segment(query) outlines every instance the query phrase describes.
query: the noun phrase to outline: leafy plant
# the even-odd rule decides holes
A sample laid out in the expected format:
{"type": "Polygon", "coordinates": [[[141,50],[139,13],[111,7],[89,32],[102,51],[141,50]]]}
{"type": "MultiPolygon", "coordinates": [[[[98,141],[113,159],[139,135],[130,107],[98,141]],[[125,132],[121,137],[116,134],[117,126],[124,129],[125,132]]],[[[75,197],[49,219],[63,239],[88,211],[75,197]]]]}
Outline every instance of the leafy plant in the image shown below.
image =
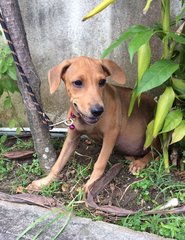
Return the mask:
{"type": "MultiPolygon", "coordinates": [[[[13,58],[10,50],[7,44],[6,44],[1,39],[0,44],[0,98],[4,93],[4,100],[3,105],[5,110],[11,110],[13,113],[13,117],[9,120],[8,125],[11,128],[16,126],[17,125],[21,126],[20,121],[17,117],[11,96],[12,93],[19,92],[19,90],[17,85],[17,81],[16,70],[13,58]]],[[[0,35],[2,35],[1,31],[0,35]]]]}
{"type": "Polygon", "coordinates": [[[140,180],[132,184],[132,189],[138,190],[139,192],[139,196],[138,200],[140,203],[143,199],[146,202],[153,202],[154,206],[156,205],[156,208],[160,203],[161,202],[166,202],[170,199],[175,197],[178,198],[179,202],[184,203],[185,195],[184,193],[185,189],[185,184],[182,182],[174,181],[173,177],[168,173],[163,170],[162,161],[154,161],[152,162],[151,162],[149,167],[140,172],[137,176],[140,180]],[[155,197],[150,194],[151,190],[151,188],[153,192],[155,196],[155,197]]]}
{"type": "MultiPolygon", "coordinates": [[[[185,11],[184,5],[185,1],[181,0],[182,10],[173,21],[170,21],[170,0],[161,0],[161,23],[156,24],[152,27],[140,25],[134,25],[130,27],[119,36],[102,54],[101,58],[105,57],[121,44],[126,41],[128,42],[128,50],[130,58],[130,62],[132,63],[134,55],[137,54],[138,66],[137,79],[132,94],[128,115],[130,116],[136,101],[138,98],[138,104],[140,101],[140,97],[142,93],[155,88],[163,86],[164,90],[157,103],[157,109],[153,120],[149,124],[146,133],[146,141],[144,147],[147,148],[152,144],[154,138],[158,136],[160,137],[162,144],[164,163],[166,171],[169,171],[169,158],[168,151],[169,145],[181,141],[185,136],[185,119],[184,115],[185,97],[185,23],[183,18],[185,11]],[[163,53],[160,59],[155,62],[156,63],[151,64],[151,56],[152,54],[150,41],[155,34],[161,41],[161,45],[163,46],[163,53]],[[178,26],[176,31],[172,31],[171,27],[175,25],[178,26]]],[[[156,4],[151,0],[147,0],[142,13],[146,14],[151,4],[156,4]]]]}
{"type": "Polygon", "coordinates": [[[176,216],[172,215],[167,217],[161,217],[160,215],[148,216],[142,213],[135,214],[137,215],[122,218],[119,222],[120,225],[131,228],[137,231],[147,231],[156,234],[158,234],[164,237],[168,237],[173,238],[178,240],[182,240],[184,239],[185,229],[184,231],[185,223],[184,216],[176,216]]]}
{"type": "Polygon", "coordinates": [[[55,194],[57,193],[55,192],[60,192],[61,190],[61,183],[63,182],[59,181],[54,181],[51,185],[43,187],[41,191],[41,194],[44,196],[51,197],[55,194]]]}
{"type": "Polygon", "coordinates": [[[43,174],[43,170],[42,170],[38,159],[33,159],[32,163],[31,164],[27,163],[23,163],[15,172],[16,178],[16,186],[20,186],[20,185],[24,187],[28,185],[30,182],[31,181],[30,178],[31,178],[33,174],[35,179],[36,175],[37,176],[41,177],[43,174]]]}

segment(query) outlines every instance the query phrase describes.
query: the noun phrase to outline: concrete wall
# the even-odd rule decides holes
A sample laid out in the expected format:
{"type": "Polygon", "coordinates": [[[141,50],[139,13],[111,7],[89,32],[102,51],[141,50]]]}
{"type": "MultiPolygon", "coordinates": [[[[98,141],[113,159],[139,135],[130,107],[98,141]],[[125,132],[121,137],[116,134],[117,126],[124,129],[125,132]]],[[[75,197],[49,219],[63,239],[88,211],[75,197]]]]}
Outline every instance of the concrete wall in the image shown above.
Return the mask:
{"type": "MultiPolygon", "coordinates": [[[[67,0],[41,0],[43,1],[36,0],[32,1],[28,0],[19,0],[20,7],[24,23],[31,54],[34,63],[42,82],[41,90],[44,109],[54,121],[59,117],[64,117],[68,106],[68,102],[63,84],[61,84],[60,88],[54,95],[50,96],[49,93],[47,78],[47,73],[50,68],[65,59],[80,55],[84,55],[99,58],[104,49],[129,26],[135,24],[140,24],[151,25],[160,19],[160,0],[153,1],[152,6],[145,17],[142,12],[147,0],[142,0],[138,1],[134,0],[117,0],[115,4],[111,6],[93,18],[85,22],[81,21],[83,17],[95,6],[101,1],[99,0],[67,0]]],[[[127,49],[125,43],[110,54],[110,58],[114,60],[125,69],[128,79],[127,86],[132,86],[136,77],[137,72],[136,61],[131,65],[129,61],[127,49]]],[[[154,51],[153,59],[157,58],[160,54],[160,48],[157,40],[153,40],[152,47],[157,51],[154,51]]],[[[177,10],[179,7],[179,0],[173,0],[173,9],[177,10]]],[[[20,110],[20,102],[16,108],[20,110]]]]}

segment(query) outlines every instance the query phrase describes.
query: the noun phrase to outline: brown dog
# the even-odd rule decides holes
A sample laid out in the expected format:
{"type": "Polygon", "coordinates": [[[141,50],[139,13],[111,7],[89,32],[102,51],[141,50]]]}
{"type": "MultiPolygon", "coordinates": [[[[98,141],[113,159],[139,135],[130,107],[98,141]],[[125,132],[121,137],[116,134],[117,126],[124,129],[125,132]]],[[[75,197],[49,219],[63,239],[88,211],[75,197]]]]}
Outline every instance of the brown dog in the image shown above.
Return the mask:
{"type": "Polygon", "coordinates": [[[123,71],[117,64],[110,60],[106,59],[102,61],[86,57],[77,57],[63,62],[49,71],[49,80],[50,92],[54,93],[60,85],[61,79],[64,81],[71,104],[69,112],[75,119],[73,128],[69,129],[67,136],[60,154],[56,162],[52,168],[48,176],[39,180],[34,181],[29,187],[38,189],[49,184],[56,179],[58,175],[70,158],[79,142],[80,136],[83,134],[89,135],[94,138],[103,140],[102,148],[91,175],[85,187],[86,191],[93,182],[102,176],[110,156],[114,147],[122,151],[124,155],[133,156],[137,158],[130,166],[130,172],[136,172],[142,169],[147,165],[148,161],[151,156],[151,151],[143,149],[146,127],[148,123],[153,117],[153,110],[156,103],[146,95],[142,95],[140,103],[140,108],[136,103],[131,118],[128,118],[128,111],[132,90],[130,89],[111,85],[106,82],[106,77],[110,76],[117,82],[121,84],[125,84],[125,75],[123,71]]]}

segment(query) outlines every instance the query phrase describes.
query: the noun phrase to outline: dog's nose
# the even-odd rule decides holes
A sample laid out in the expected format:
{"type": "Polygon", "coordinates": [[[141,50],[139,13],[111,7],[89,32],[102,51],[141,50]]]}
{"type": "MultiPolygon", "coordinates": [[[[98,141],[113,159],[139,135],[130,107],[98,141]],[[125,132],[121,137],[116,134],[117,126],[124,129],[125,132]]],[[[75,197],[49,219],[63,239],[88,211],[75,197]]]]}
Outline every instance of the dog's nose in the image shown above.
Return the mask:
{"type": "Polygon", "coordinates": [[[99,105],[96,105],[91,108],[91,113],[94,117],[98,117],[99,116],[103,113],[104,109],[103,107],[99,105]]]}

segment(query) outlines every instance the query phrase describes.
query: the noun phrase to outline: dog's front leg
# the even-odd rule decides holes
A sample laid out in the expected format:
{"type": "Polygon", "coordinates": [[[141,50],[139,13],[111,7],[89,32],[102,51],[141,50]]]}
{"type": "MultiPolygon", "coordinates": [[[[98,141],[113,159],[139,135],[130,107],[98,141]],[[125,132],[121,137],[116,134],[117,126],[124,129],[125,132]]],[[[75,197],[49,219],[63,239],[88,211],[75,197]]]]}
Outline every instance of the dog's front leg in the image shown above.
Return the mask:
{"type": "Polygon", "coordinates": [[[102,176],[105,170],[106,166],[111,154],[114,147],[117,139],[118,133],[117,131],[108,131],[110,132],[106,134],[103,139],[103,143],[102,148],[100,152],[99,156],[95,164],[94,165],[93,171],[91,175],[89,180],[87,182],[84,187],[86,193],[89,189],[93,182],[94,182],[102,176]]]}
{"type": "Polygon", "coordinates": [[[74,129],[75,130],[70,130],[69,128],[69,131],[63,145],[62,149],[58,158],[56,162],[53,166],[49,174],[45,177],[41,179],[33,181],[27,188],[29,190],[40,190],[41,188],[50,184],[55,180],[56,180],[58,175],[70,158],[70,157],[73,153],[76,147],[79,142],[80,138],[80,134],[74,129]]]}

